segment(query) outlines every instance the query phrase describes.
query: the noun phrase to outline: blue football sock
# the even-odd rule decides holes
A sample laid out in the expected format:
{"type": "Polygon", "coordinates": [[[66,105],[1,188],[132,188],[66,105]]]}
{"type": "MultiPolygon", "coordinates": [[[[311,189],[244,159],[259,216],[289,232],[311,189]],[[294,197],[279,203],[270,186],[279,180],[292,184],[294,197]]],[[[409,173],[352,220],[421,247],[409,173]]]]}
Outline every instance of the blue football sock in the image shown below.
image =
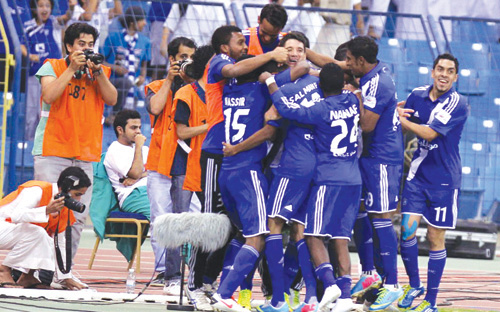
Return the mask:
{"type": "Polygon", "coordinates": [[[247,275],[243,280],[241,284],[240,285],[240,290],[246,290],[244,289],[252,290],[253,286],[253,281],[254,275],[261,259],[262,259],[262,254],[256,261],[254,266],[252,270],[247,275]]]}
{"type": "Polygon", "coordinates": [[[374,228],[378,235],[380,252],[382,262],[386,279],[385,284],[391,285],[395,285],[398,283],[397,274],[397,239],[396,235],[391,219],[374,219],[372,220],[374,228]]]}
{"type": "Polygon", "coordinates": [[[442,275],[445,267],[447,254],[446,249],[438,251],[429,251],[428,271],[427,292],[425,298],[432,306],[436,306],[436,300],[442,275]]]}
{"type": "Polygon", "coordinates": [[[340,299],[344,299],[351,298],[351,276],[349,275],[345,275],[340,277],[339,277],[336,282],[337,286],[340,288],[341,292],[340,299]]]}
{"type": "Polygon", "coordinates": [[[373,247],[372,226],[369,219],[367,212],[360,212],[357,216],[354,226],[354,232],[353,236],[360,260],[362,269],[363,272],[372,271],[375,269],[373,255],[374,251],[373,247]]]}
{"type": "Polygon", "coordinates": [[[298,258],[300,267],[305,283],[306,289],[305,302],[309,302],[310,297],[316,297],[316,286],[317,288],[316,278],[314,274],[313,267],[309,250],[307,245],[304,239],[302,239],[296,243],[296,247],[298,252],[298,258]]]}
{"type": "Polygon", "coordinates": [[[421,283],[419,275],[418,258],[418,244],[416,236],[411,239],[407,241],[401,241],[401,257],[404,263],[407,274],[409,278],[410,287],[415,288],[419,287],[421,283]]]}
{"type": "Polygon", "coordinates": [[[221,276],[221,283],[223,282],[229,272],[230,269],[234,262],[236,256],[240,250],[243,245],[241,242],[235,239],[232,239],[228,247],[227,247],[225,256],[223,264],[223,268],[221,276]]]}
{"type": "Polygon", "coordinates": [[[283,260],[284,262],[282,235],[280,234],[273,234],[266,237],[265,253],[271,278],[273,294],[272,296],[271,305],[276,308],[280,302],[285,302],[284,295],[284,271],[283,260]]]}
{"type": "Polygon", "coordinates": [[[221,283],[217,291],[221,296],[221,298],[226,299],[230,298],[246,276],[250,273],[255,266],[256,261],[259,257],[259,253],[256,249],[251,246],[247,245],[243,245],[238,253],[230,270],[226,277],[221,283]]]}
{"type": "Polygon", "coordinates": [[[294,242],[290,241],[287,245],[286,250],[284,256],[284,271],[285,275],[284,282],[284,288],[285,292],[289,294],[289,290],[298,272],[299,268],[297,250],[294,242]]]}
{"type": "Polygon", "coordinates": [[[331,263],[325,262],[318,266],[315,270],[316,275],[323,283],[324,289],[331,286],[335,284],[336,282],[333,271],[333,267],[332,267],[331,263]]]}

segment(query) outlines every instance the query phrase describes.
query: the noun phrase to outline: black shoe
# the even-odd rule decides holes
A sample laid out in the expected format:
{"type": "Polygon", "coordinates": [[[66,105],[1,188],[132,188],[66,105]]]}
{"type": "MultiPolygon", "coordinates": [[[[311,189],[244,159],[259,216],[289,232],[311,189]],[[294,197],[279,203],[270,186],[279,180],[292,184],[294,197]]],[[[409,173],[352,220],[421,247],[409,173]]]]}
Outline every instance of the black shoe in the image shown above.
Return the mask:
{"type": "Polygon", "coordinates": [[[164,272],[161,272],[151,281],[150,286],[156,286],[163,287],[165,283],[164,274],[164,272]]]}

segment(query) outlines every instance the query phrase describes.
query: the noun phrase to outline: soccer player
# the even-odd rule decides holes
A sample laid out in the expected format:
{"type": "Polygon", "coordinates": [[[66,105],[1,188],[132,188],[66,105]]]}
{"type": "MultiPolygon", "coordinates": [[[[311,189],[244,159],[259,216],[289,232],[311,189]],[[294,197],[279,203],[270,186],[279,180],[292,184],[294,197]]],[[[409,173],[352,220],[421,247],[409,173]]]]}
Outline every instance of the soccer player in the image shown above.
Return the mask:
{"type": "Polygon", "coordinates": [[[339,66],[333,63],[329,63],[321,70],[319,83],[325,98],[319,98],[306,104],[300,100],[297,102],[292,98],[285,96],[282,91],[278,90],[273,77],[269,77],[266,81],[272,94],[273,103],[280,114],[285,118],[314,126],[314,139],[317,162],[313,180],[314,184],[308,204],[305,231],[306,239],[316,270],[316,276],[323,282],[325,290],[323,297],[316,309],[321,310],[334,301],[338,300],[333,311],[349,311],[352,307],[352,301],[350,297],[351,282],[350,273],[350,259],[347,245],[357,214],[361,192],[361,178],[358,165],[357,148],[358,143],[357,139],[360,105],[358,98],[349,91],[341,91],[344,85],[343,72],[339,66]],[[334,239],[339,265],[339,273],[340,277],[336,280],[327,250],[323,241],[325,237],[329,239],[334,239]]]}
{"type": "MultiPolygon", "coordinates": [[[[222,280],[217,292],[212,296],[215,302],[211,305],[216,309],[224,311],[232,311],[249,312],[230,297],[243,280],[253,269],[264,246],[264,234],[268,233],[266,222],[265,200],[268,192],[267,182],[262,172],[262,160],[265,156],[267,151],[266,144],[261,144],[251,149],[223,159],[219,180],[220,189],[223,201],[231,220],[243,234],[245,242],[236,255],[233,263],[226,277],[222,280]]],[[[268,92],[266,86],[258,82],[258,76],[265,69],[261,67],[232,81],[224,87],[223,98],[224,126],[225,141],[233,144],[246,139],[263,127],[268,97],[268,92]]],[[[246,56],[247,60],[257,58],[252,56],[246,56]]]]}
{"type": "Polygon", "coordinates": [[[384,286],[380,290],[375,301],[370,307],[370,311],[383,310],[400,297],[404,293],[398,285],[397,274],[397,239],[391,218],[392,214],[397,208],[403,162],[403,136],[398,114],[396,110],[397,102],[395,86],[388,69],[377,60],[378,47],[374,40],[369,37],[361,36],[350,40],[347,45],[346,65],[355,76],[361,77],[360,82],[364,109],[360,121],[364,139],[363,152],[359,163],[363,181],[363,190],[364,206],[371,219],[377,240],[375,246],[380,256],[384,271],[384,286]]]}
{"type": "Polygon", "coordinates": [[[281,5],[274,3],[269,3],[262,8],[260,15],[258,18],[258,27],[252,27],[244,30],[243,33],[248,49],[248,53],[254,55],[259,55],[273,50],[278,46],[283,35],[281,32],[285,26],[288,19],[287,12],[281,5]]]}
{"type": "Polygon", "coordinates": [[[401,238],[401,255],[409,278],[410,286],[404,285],[404,295],[398,302],[399,308],[409,308],[415,298],[423,294],[425,290],[420,281],[418,263],[418,248],[416,232],[422,216],[427,222],[427,236],[430,242],[430,251],[428,264],[427,291],[425,298],[419,305],[410,310],[414,311],[437,312],[436,301],[440,282],[446,262],[445,235],[446,229],[454,229],[456,225],[458,195],[461,182],[461,162],[459,152],[459,141],[470,109],[465,98],[455,91],[452,84],[457,81],[459,65],[458,61],[453,55],[446,53],[438,56],[434,62],[431,74],[433,85],[420,87],[413,90],[406,101],[405,109],[399,109],[402,128],[418,136],[418,148],[414,154],[403,192],[401,238]]]}
{"type": "MultiPolygon", "coordinates": [[[[262,311],[268,312],[275,311],[284,311],[289,308],[285,302],[284,293],[289,294],[290,283],[284,283],[284,278],[282,230],[286,222],[293,222],[292,239],[295,243],[297,250],[299,263],[306,285],[306,303],[312,311],[317,303],[316,292],[316,282],[310,258],[310,254],[304,236],[306,205],[312,179],[316,165],[316,154],[313,137],[313,130],[311,126],[292,121],[288,128],[279,165],[270,187],[270,194],[267,204],[268,223],[270,234],[266,239],[265,253],[271,274],[273,294],[271,303],[258,308],[262,311]]],[[[287,97],[305,107],[309,107],[319,100],[323,95],[319,87],[319,77],[306,74],[293,82],[286,84],[281,88],[281,92],[287,97]]],[[[305,61],[305,51],[309,46],[309,42],[305,36],[297,32],[290,32],[281,39],[280,45],[286,48],[289,52],[289,59],[287,63],[291,68],[295,68],[298,63],[305,61]]],[[[299,310],[303,305],[291,307],[299,310]]]]}

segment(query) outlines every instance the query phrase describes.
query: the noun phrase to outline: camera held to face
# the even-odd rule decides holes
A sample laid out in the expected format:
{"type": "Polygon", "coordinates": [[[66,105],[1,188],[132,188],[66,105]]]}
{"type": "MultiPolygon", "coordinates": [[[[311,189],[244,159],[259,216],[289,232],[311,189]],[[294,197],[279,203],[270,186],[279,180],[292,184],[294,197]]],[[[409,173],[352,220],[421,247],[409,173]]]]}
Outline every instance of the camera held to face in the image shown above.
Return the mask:
{"type": "Polygon", "coordinates": [[[189,59],[185,59],[185,60],[178,61],[178,65],[180,69],[180,71],[184,72],[187,76],[192,77],[193,75],[193,68],[192,63],[193,65],[193,60],[189,59]]]}
{"type": "Polygon", "coordinates": [[[83,52],[86,58],[86,60],[89,60],[93,62],[93,63],[97,65],[102,64],[104,60],[104,56],[103,55],[99,53],[95,53],[92,49],[87,49],[83,51],[83,52]]]}
{"type": "Polygon", "coordinates": [[[55,195],[54,199],[58,199],[59,198],[64,197],[64,206],[71,210],[81,213],[85,210],[85,206],[84,204],[73,199],[69,193],[69,192],[73,187],[78,186],[79,182],[78,178],[74,176],[69,176],[64,179],[61,187],[61,191],[59,194],[55,195]]]}

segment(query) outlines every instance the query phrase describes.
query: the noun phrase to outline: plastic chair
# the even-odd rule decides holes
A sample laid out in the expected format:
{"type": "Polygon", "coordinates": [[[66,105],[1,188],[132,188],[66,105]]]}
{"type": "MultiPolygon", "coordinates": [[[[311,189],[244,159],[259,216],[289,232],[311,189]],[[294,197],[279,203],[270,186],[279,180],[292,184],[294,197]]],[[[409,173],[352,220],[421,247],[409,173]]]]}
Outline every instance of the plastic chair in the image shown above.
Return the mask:
{"type": "MultiPolygon", "coordinates": [[[[131,268],[135,259],[136,265],[136,272],[140,274],[140,260],[142,240],[148,237],[147,234],[149,227],[150,222],[146,217],[140,214],[131,213],[114,211],[110,213],[109,217],[106,219],[106,223],[118,223],[135,224],[137,228],[136,234],[104,234],[104,238],[136,238],[136,247],[132,256],[132,258],[129,262],[127,270],[131,268]]],[[[95,244],[88,265],[88,269],[92,269],[93,264],[99,245],[100,241],[100,237],[97,235],[95,244]]]]}

